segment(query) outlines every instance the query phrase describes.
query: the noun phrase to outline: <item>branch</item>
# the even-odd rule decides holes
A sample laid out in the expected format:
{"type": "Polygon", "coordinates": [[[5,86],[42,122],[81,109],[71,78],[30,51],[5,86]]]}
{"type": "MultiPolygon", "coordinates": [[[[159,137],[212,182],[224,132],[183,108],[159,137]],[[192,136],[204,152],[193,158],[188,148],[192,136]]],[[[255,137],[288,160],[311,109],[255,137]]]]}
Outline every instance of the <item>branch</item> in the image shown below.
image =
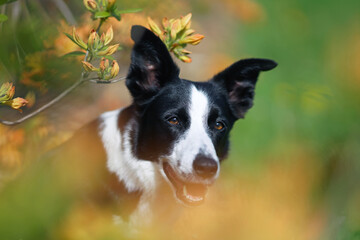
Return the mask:
{"type": "Polygon", "coordinates": [[[122,80],[125,80],[126,78],[127,77],[123,76],[116,79],[110,80],[103,80],[98,78],[94,78],[85,80],[86,81],[88,81],[92,83],[101,84],[110,84],[118,82],[122,80]]]}
{"type": "Polygon", "coordinates": [[[85,81],[81,79],[77,81],[71,86],[55,98],[38,109],[31,113],[15,121],[12,121],[0,120],[0,123],[11,126],[21,123],[30,118],[40,113],[59,101],[68,94],[72,91],[78,86],[85,81]]]}
{"type": "Polygon", "coordinates": [[[115,79],[107,81],[101,80],[98,78],[85,79],[81,78],[77,81],[71,86],[55,98],[38,109],[31,113],[15,121],[0,120],[0,124],[1,123],[5,125],[12,126],[19,124],[32,117],[42,112],[61,100],[63,98],[71,92],[77,87],[83,83],[88,81],[89,82],[99,84],[110,84],[118,82],[127,78],[125,76],[115,79]]]}

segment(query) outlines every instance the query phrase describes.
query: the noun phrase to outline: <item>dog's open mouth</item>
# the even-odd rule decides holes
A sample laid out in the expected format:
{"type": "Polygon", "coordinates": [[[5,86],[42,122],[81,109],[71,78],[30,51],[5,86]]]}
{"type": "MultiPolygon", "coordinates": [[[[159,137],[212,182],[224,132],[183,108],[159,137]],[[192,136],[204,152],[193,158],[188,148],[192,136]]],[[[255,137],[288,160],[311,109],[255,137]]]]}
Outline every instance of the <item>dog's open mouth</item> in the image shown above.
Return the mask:
{"type": "Polygon", "coordinates": [[[173,186],[174,186],[176,194],[176,197],[184,203],[191,206],[196,206],[201,204],[204,200],[207,190],[207,186],[203,184],[188,182],[186,182],[180,179],[172,168],[168,163],[164,162],[163,165],[163,169],[167,177],[170,181],[173,186]]]}

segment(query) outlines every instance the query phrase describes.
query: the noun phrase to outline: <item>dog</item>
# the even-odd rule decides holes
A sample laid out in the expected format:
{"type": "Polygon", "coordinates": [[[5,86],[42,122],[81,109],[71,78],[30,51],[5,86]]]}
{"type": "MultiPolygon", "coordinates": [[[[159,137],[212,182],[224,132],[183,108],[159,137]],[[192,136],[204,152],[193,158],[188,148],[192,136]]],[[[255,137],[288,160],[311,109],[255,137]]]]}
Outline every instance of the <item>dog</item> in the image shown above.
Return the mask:
{"type": "Polygon", "coordinates": [[[179,78],[179,70],[163,42],[151,31],[141,26],[132,26],[131,37],[135,44],[132,51],[131,62],[126,81],[126,85],[133,99],[133,103],[126,108],[104,113],[94,122],[82,130],[87,135],[97,133],[92,137],[81,137],[91,140],[93,146],[86,150],[102,147],[102,157],[92,153],[84,159],[98,158],[104,160],[105,169],[112,177],[112,188],[108,190],[116,199],[134,196],[130,202],[136,202],[133,210],[130,214],[130,222],[137,222],[144,218],[150,221],[152,214],[151,203],[157,197],[159,186],[168,185],[175,201],[185,205],[196,206],[203,202],[208,188],[216,179],[219,175],[221,161],[226,158],[229,148],[229,133],[235,121],[244,117],[246,113],[253,105],[254,91],[258,76],[261,71],[269,71],[278,65],[274,61],[266,59],[246,59],[238,61],[206,82],[194,82],[179,78]]]}
{"type": "Polygon", "coordinates": [[[57,175],[70,192],[85,199],[90,199],[97,204],[113,204],[115,214],[135,225],[146,224],[152,221],[157,213],[168,214],[168,209],[162,207],[171,201],[175,205],[197,206],[204,202],[208,187],[212,185],[219,175],[221,162],[226,158],[229,150],[229,134],[236,120],[243,118],[253,104],[255,86],[260,72],[270,70],[278,66],[274,61],[266,59],[246,59],[236,62],[206,82],[195,82],[179,78],[179,70],[163,42],[151,31],[141,26],[132,26],[131,37],[135,43],[131,56],[131,62],[126,80],[126,85],[134,101],[130,106],[117,110],[104,113],[97,119],[79,130],[72,139],[47,157],[58,159],[50,162],[57,169],[61,169],[60,173],[46,173],[52,176],[57,175]],[[78,169],[75,174],[69,172],[73,169],[78,169]]]}

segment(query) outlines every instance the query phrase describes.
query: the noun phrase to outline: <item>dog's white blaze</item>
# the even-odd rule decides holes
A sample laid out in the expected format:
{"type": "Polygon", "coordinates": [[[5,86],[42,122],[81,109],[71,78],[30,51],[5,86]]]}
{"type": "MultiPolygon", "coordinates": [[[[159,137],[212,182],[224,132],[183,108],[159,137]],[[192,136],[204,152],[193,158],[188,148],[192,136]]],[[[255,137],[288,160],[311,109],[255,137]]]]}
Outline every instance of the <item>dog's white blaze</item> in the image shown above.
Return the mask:
{"type": "Polygon", "coordinates": [[[121,110],[117,110],[113,111],[107,112],[99,116],[102,122],[100,125],[100,136],[103,142],[107,156],[107,167],[109,171],[115,173],[120,181],[122,181],[129,192],[139,190],[146,192],[152,192],[156,187],[156,181],[158,177],[158,170],[154,163],[147,161],[142,161],[135,158],[131,152],[130,133],[130,123],[125,128],[124,133],[121,133],[118,127],[118,117],[121,110]],[[122,142],[121,134],[123,134],[123,138],[124,142],[122,142]],[[120,146],[124,147],[123,152],[120,146]]]}
{"type": "Polygon", "coordinates": [[[202,154],[213,158],[219,165],[219,161],[213,144],[207,132],[208,124],[208,116],[210,111],[208,98],[205,93],[199,90],[194,86],[193,86],[191,90],[191,97],[189,106],[188,111],[190,118],[190,126],[184,135],[184,137],[180,139],[178,143],[175,143],[174,149],[172,155],[171,153],[170,161],[172,161],[172,165],[175,166],[179,163],[178,169],[183,173],[189,175],[193,175],[193,162],[198,154],[202,154]]]}

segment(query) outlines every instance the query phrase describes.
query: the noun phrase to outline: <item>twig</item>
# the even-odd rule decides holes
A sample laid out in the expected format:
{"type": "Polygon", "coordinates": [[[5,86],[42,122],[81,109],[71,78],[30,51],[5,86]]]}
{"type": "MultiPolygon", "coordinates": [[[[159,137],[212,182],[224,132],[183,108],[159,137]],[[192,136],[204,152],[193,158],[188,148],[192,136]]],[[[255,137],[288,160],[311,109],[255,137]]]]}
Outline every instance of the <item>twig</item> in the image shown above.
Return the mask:
{"type": "Polygon", "coordinates": [[[99,84],[110,84],[118,82],[127,78],[123,76],[116,79],[110,80],[109,81],[101,80],[98,78],[85,79],[82,77],[71,86],[55,98],[38,109],[31,113],[15,121],[0,120],[0,124],[1,123],[5,125],[11,126],[19,124],[32,117],[40,113],[50,107],[54,104],[58,102],[76,88],[81,84],[85,82],[89,82],[99,84]]]}
{"type": "Polygon", "coordinates": [[[118,82],[127,78],[124,76],[121,77],[117,78],[118,79],[108,80],[102,80],[98,78],[87,79],[86,81],[88,81],[92,83],[101,84],[110,84],[118,82]]]}
{"type": "Polygon", "coordinates": [[[21,123],[30,118],[40,113],[59,101],[68,94],[72,91],[82,83],[85,81],[81,78],[81,79],[77,81],[71,86],[55,98],[38,109],[31,113],[15,121],[0,120],[0,124],[1,123],[5,125],[12,126],[21,123]]]}
{"type": "Polygon", "coordinates": [[[105,21],[103,18],[101,18],[98,26],[96,30],[97,33],[99,33],[99,31],[102,25],[105,21]]]}

